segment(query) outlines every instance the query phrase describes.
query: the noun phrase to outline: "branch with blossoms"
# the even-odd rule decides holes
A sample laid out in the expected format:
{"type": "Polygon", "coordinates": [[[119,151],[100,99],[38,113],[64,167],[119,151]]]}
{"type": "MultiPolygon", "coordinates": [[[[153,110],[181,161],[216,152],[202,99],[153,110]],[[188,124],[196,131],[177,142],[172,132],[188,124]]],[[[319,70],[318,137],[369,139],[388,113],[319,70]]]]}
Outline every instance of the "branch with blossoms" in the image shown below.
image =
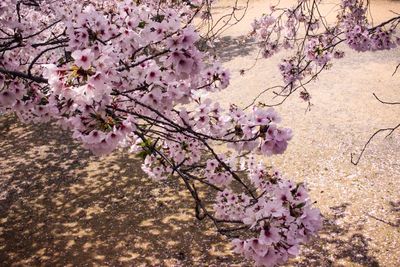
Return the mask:
{"type": "MultiPolygon", "coordinates": [[[[300,91],[300,97],[310,105],[311,95],[305,86],[317,78],[320,73],[332,66],[334,59],[340,59],[346,55],[339,47],[344,44],[359,52],[386,50],[393,49],[400,45],[400,37],[395,33],[400,23],[399,14],[375,26],[368,21],[368,1],[366,5],[362,0],[342,0],[336,11],[337,12],[336,21],[329,22],[320,10],[321,0],[299,0],[293,7],[285,8],[274,6],[270,7],[271,12],[254,21],[252,34],[256,37],[260,50],[260,54],[265,58],[269,58],[281,50],[292,51],[292,55],[282,60],[279,66],[283,81],[283,85],[270,87],[259,93],[248,107],[252,107],[254,104],[261,107],[281,105],[285,100],[295,92],[300,91]],[[268,104],[262,102],[256,103],[262,95],[276,89],[280,91],[274,91],[276,103],[268,104]]],[[[392,128],[379,130],[368,140],[357,160],[353,161],[353,155],[351,155],[351,162],[357,164],[369,143],[378,132],[392,129],[392,128]]],[[[398,128],[394,126],[393,131],[398,128]]]]}
{"type": "MultiPolygon", "coordinates": [[[[232,104],[226,110],[216,102],[203,97],[204,93],[224,90],[229,84],[229,72],[200,49],[201,38],[211,39],[230,25],[229,21],[214,27],[202,37],[194,24],[195,18],[207,19],[201,16],[203,10],[209,10],[211,1],[88,1],[29,1],[5,0],[0,5],[0,111],[16,114],[22,121],[38,123],[52,121],[71,132],[73,137],[96,155],[105,155],[119,148],[143,158],[142,170],[153,180],[160,183],[168,178],[182,181],[192,198],[197,219],[211,219],[218,232],[233,239],[234,250],[260,265],[271,266],[282,264],[299,253],[300,245],[307,242],[321,227],[320,213],[313,206],[304,184],[291,182],[259,161],[258,157],[284,153],[292,136],[291,130],[279,127],[280,117],[272,108],[253,107],[248,112],[232,104]],[[214,197],[213,201],[205,200],[204,195],[214,197]]],[[[236,6],[228,17],[239,22],[236,6]]]]}
{"type": "Polygon", "coordinates": [[[275,6],[270,6],[271,12],[254,21],[252,25],[253,29],[252,33],[256,38],[261,51],[261,55],[265,58],[269,58],[281,50],[293,51],[292,56],[283,59],[279,66],[284,83],[280,96],[285,97],[301,88],[301,82],[307,78],[312,77],[325,69],[331,67],[333,59],[338,59],[344,57],[344,52],[339,49],[339,45],[344,43],[354,50],[361,52],[394,49],[400,42],[400,38],[395,35],[395,30],[400,22],[400,16],[396,16],[385,21],[376,26],[371,25],[368,21],[367,16],[368,5],[359,0],[343,0],[337,10],[337,20],[330,24],[318,8],[322,1],[312,0],[305,1],[298,1],[296,5],[290,8],[283,8],[275,6]]]}

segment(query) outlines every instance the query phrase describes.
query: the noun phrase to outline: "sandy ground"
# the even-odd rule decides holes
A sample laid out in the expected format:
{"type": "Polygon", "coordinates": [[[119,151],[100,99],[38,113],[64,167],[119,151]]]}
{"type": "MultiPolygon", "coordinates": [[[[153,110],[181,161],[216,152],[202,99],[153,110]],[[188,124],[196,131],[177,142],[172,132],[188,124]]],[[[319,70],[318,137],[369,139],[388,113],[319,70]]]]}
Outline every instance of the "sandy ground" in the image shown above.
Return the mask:
{"type": "MultiPolygon", "coordinates": [[[[197,222],[193,216],[193,204],[181,185],[169,182],[161,186],[150,181],[140,170],[140,163],[133,157],[117,151],[108,157],[98,158],[83,150],[64,133],[50,125],[21,125],[11,116],[0,117],[0,266],[250,266],[243,259],[230,253],[228,242],[210,230],[209,222],[197,222]]],[[[311,111],[305,114],[306,106],[296,95],[277,108],[284,119],[284,124],[292,128],[295,134],[287,152],[282,156],[266,158],[266,162],[277,167],[288,176],[298,181],[306,180],[311,190],[311,194],[324,216],[324,227],[320,236],[303,249],[302,256],[288,265],[297,266],[400,266],[400,137],[398,132],[387,138],[379,136],[370,144],[359,166],[350,164],[350,153],[359,151],[370,135],[378,128],[395,126],[399,121],[400,107],[384,106],[373,98],[372,92],[385,99],[400,100],[398,75],[390,76],[398,62],[400,51],[361,54],[346,50],[347,56],[321,75],[319,80],[309,85],[313,105],[311,111]]],[[[241,78],[238,71],[253,64],[258,49],[248,41],[242,41],[249,30],[249,22],[265,10],[265,1],[253,1],[244,20],[236,27],[225,32],[220,44],[222,62],[232,70],[232,83],[228,90],[213,97],[225,104],[232,102],[244,106],[252,101],[252,97],[267,87],[280,83],[276,65],[279,57],[260,61],[241,78]]],[[[400,11],[400,2],[375,1],[371,5],[376,22],[390,15],[387,10],[400,11]]],[[[272,104],[271,95],[262,95],[261,100],[272,104]]],[[[221,12],[228,2],[222,0],[219,5],[221,12]]]]}

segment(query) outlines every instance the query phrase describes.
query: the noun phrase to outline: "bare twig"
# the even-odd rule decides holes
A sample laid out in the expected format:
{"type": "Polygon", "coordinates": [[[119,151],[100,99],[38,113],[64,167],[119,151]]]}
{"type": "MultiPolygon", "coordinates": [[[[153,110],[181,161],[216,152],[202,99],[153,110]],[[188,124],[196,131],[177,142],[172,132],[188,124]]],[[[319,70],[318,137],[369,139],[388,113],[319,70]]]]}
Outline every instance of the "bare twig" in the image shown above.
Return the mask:
{"type": "Polygon", "coordinates": [[[355,161],[354,159],[354,155],[355,154],[351,153],[351,163],[355,165],[358,165],[359,162],[367,147],[374,137],[379,133],[389,131],[385,138],[386,138],[392,134],[396,129],[400,128],[400,123],[394,127],[389,128],[385,128],[377,130],[368,140],[365,144],[359,155],[355,161]]]}
{"type": "Polygon", "coordinates": [[[393,105],[400,105],[400,102],[390,102],[384,101],[378,98],[376,94],[374,93],[373,92],[373,96],[380,102],[384,104],[393,105]]]}

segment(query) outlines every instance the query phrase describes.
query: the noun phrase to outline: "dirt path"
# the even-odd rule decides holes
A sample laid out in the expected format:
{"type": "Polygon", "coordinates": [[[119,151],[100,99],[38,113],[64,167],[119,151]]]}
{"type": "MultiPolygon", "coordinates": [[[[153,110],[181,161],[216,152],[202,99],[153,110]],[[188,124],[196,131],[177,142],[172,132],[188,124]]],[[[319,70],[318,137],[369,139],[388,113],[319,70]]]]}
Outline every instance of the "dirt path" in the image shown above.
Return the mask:
{"type": "MultiPolygon", "coordinates": [[[[0,265],[39,266],[107,266],[249,266],[240,258],[230,254],[228,243],[212,231],[209,224],[194,220],[192,203],[179,184],[168,183],[165,187],[158,186],[143,175],[138,161],[119,152],[100,159],[79,148],[66,134],[48,125],[34,126],[20,125],[13,117],[0,117],[0,265]]],[[[288,176],[299,181],[306,180],[313,196],[325,217],[324,228],[320,237],[304,250],[301,258],[290,264],[296,266],[400,266],[400,137],[398,132],[386,139],[379,137],[374,140],[358,167],[350,164],[350,152],[358,152],[368,137],[378,128],[392,126],[399,122],[400,108],[381,106],[372,96],[373,92],[385,99],[400,100],[399,76],[390,76],[398,62],[400,51],[359,54],[346,50],[347,55],[343,60],[337,61],[332,69],[322,74],[319,80],[308,87],[312,94],[313,110],[305,114],[306,105],[296,97],[291,98],[278,108],[286,124],[296,133],[287,151],[283,156],[267,158],[267,162],[276,166],[288,176]]],[[[230,89],[216,96],[225,104],[232,102],[242,105],[248,104],[256,94],[268,86],[277,84],[280,78],[276,68],[277,58],[267,61],[261,61],[243,77],[239,77],[239,69],[252,65],[257,51],[254,45],[239,42],[248,32],[251,19],[261,14],[267,5],[262,1],[253,1],[246,17],[237,27],[226,32],[221,41],[222,52],[221,57],[225,66],[231,68],[233,77],[230,89]]],[[[400,2],[375,1],[372,7],[377,22],[390,14],[386,10],[400,11],[400,2]]],[[[272,96],[265,95],[259,100],[270,101],[272,96]]],[[[220,0],[222,10],[227,0],[220,0]]]]}

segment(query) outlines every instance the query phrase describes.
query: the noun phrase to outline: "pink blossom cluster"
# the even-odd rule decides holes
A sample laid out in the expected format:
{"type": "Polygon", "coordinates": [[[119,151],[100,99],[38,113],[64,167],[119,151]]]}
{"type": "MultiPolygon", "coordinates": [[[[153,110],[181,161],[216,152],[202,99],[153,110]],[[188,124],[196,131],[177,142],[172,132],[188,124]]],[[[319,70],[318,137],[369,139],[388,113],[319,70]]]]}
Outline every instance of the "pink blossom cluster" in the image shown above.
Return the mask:
{"type": "Polygon", "coordinates": [[[256,165],[252,164],[248,164],[248,170],[253,184],[261,193],[259,197],[254,200],[250,196],[243,194],[236,194],[231,189],[226,189],[218,194],[217,201],[214,207],[218,218],[226,220],[238,220],[243,222],[252,232],[248,236],[232,240],[234,251],[243,255],[250,260],[254,260],[257,265],[264,266],[273,266],[283,264],[290,258],[298,255],[300,244],[308,241],[322,226],[321,216],[318,210],[313,208],[305,186],[302,183],[296,184],[288,180],[283,179],[278,173],[269,173],[262,163],[256,165]]]}
{"type": "Polygon", "coordinates": [[[220,163],[215,159],[211,159],[207,160],[206,165],[204,177],[206,177],[208,182],[214,185],[221,187],[228,187],[232,181],[233,179],[231,173],[220,166],[220,163]]]}
{"type": "Polygon", "coordinates": [[[235,126],[234,131],[231,135],[234,136],[235,140],[245,139],[246,141],[232,143],[228,145],[239,152],[244,151],[254,151],[260,154],[265,155],[282,154],[286,149],[288,142],[292,137],[292,133],[291,129],[285,128],[278,128],[277,125],[282,120],[273,108],[266,109],[255,107],[250,114],[245,114],[242,110],[235,106],[232,106],[230,110],[230,117],[235,126]]]}
{"type": "Polygon", "coordinates": [[[283,49],[294,49],[300,47],[301,53],[305,53],[305,57],[292,56],[284,59],[280,62],[279,67],[284,83],[292,87],[298,84],[306,75],[314,73],[317,67],[325,66],[333,56],[333,47],[331,47],[337,36],[330,32],[323,34],[319,34],[320,23],[318,19],[306,13],[302,6],[305,1],[299,1],[297,7],[288,8],[283,9],[274,7],[271,8],[271,13],[255,20],[252,25],[253,29],[253,35],[255,35],[260,46],[262,55],[267,59],[283,49]],[[302,27],[308,34],[304,39],[298,38],[299,31],[302,27]]]}
{"type": "Polygon", "coordinates": [[[285,84],[295,84],[300,81],[305,77],[306,73],[310,71],[310,67],[308,66],[304,66],[301,61],[300,63],[296,57],[291,57],[293,58],[283,59],[279,64],[279,69],[285,84]]]}
{"type": "Polygon", "coordinates": [[[331,50],[327,49],[326,48],[333,43],[329,37],[328,39],[326,35],[321,35],[319,36],[314,38],[310,38],[307,42],[307,43],[305,47],[305,53],[307,57],[307,59],[316,63],[317,65],[322,66],[326,64],[331,60],[333,56],[331,50]]]}
{"type": "MultiPolygon", "coordinates": [[[[288,128],[281,128],[277,126],[281,119],[273,108],[268,109],[254,108],[250,113],[246,113],[241,109],[236,106],[231,106],[230,110],[226,112],[216,103],[212,104],[211,100],[207,99],[203,101],[199,100],[198,106],[194,111],[190,111],[183,109],[170,116],[180,123],[180,127],[190,127],[205,136],[210,136],[211,140],[225,142],[228,148],[234,153],[251,153],[269,156],[283,153],[286,150],[288,143],[292,137],[292,131],[288,128]]],[[[194,137],[178,135],[173,136],[174,140],[167,140],[160,141],[159,149],[175,163],[184,166],[190,166],[201,161],[201,151],[202,147],[198,139],[194,137]]],[[[225,164],[234,168],[230,162],[231,159],[222,155],[218,155],[217,159],[207,160],[204,175],[207,180],[212,184],[225,187],[229,185],[232,180],[232,173],[223,166],[225,164]]],[[[165,164],[165,160],[162,155],[153,155],[146,165],[145,171],[152,177],[158,177],[162,173],[168,176],[168,172],[160,172],[158,167],[162,168],[165,164]],[[157,174],[152,175],[151,170],[156,170],[157,174]]],[[[167,127],[166,130],[160,129],[159,132],[166,135],[171,134],[167,127]]],[[[134,147],[139,144],[133,144],[134,147]]]]}
{"type": "Polygon", "coordinates": [[[343,58],[344,52],[338,49],[338,45],[344,41],[351,48],[362,52],[396,48],[400,40],[396,35],[396,30],[400,17],[396,17],[374,27],[368,22],[367,15],[368,8],[362,0],[343,0],[337,14],[338,22],[330,24],[318,8],[319,2],[299,0],[294,6],[289,8],[271,7],[271,12],[254,21],[252,25],[253,31],[261,49],[261,54],[267,59],[283,49],[294,49],[296,54],[282,60],[279,66],[286,88],[292,88],[298,86],[300,81],[306,78],[311,79],[322,70],[330,66],[332,58],[343,58]]]}
{"type": "MultiPolygon", "coordinates": [[[[268,58],[272,56],[282,49],[289,49],[294,47],[297,34],[297,30],[301,23],[307,19],[301,9],[295,8],[289,8],[278,14],[274,14],[280,11],[271,6],[271,13],[264,15],[259,19],[255,19],[252,25],[252,34],[256,36],[258,42],[264,57],[268,58]]],[[[316,25],[313,29],[317,29],[316,25]]]]}
{"type": "Polygon", "coordinates": [[[257,36],[257,40],[260,40],[260,46],[262,49],[262,54],[264,58],[268,58],[272,56],[278,52],[280,47],[280,46],[277,40],[269,41],[273,36],[278,29],[275,28],[275,24],[276,20],[273,16],[269,15],[265,15],[258,19],[255,19],[253,23],[252,22],[253,34],[257,36]]]}
{"type": "Polygon", "coordinates": [[[381,26],[373,27],[368,23],[367,16],[367,8],[362,1],[356,0],[343,0],[342,3],[343,13],[341,16],[341,25],[345,31],[346,39],[346,43],[352,48],[360,52],[382,50],[395,48],[397,45],[397,39],[395,36],[395,30],[391,26],[388,30],[381,26]]]}
{"type": "MultiPolygon", "coordinates": [[[[159,12],[152,1],[137,6],[133,1],[118,2],[106,1],[97,2],[98,6],[78,1],[65,1],[63,5],[50,3],[43,6],[63,18],[54,27],[36,34],[36,28],[23,25],[18,33],[24,36],[36,35],[26,43],[22,41],[17,49],[7,51],[0,60],[2,66],[13,71],[41,73],[48,82],[48,87],[44,88],[35,83],[25,83],[21,80],[14,80],[12,75],[0,77],[2,87],[0,101],[2,110],[13,110],[23,120],[41,121],[55,119],[63,126],[72,130],[74,138],[78,139],[96,154],[110,153],[124,139],[135,130],[136,114],[154,116],[150,110],[144,107],[155,108],[161,112],[169,112],[175,104],[189,102],[195,92],[200,87],[204,90],[213,90],[226,87],[229,81],[229,75],[219,66],[206,67],[203,62],[203,54],[194,46],[199,36],[191,26],[181,27],[185,20],[186,8],[166,8],[159,12]],[[62,34],[65,26],[65,37],[53,41],[63,45],[50,47],[51,51],[42,58],[47,62],[34,64],[30,68],[20,62],[25,60],[29,62],[35,54],[41,53],[41,43],[52,35],[62,34]],[[131,116],[119,114],[117,110],[128,110],[131,116]],[[99,9],[100,4],[108,4],[109,9],[99,9]],[[148,56],[149,50],[160,57],[148,56]]],[[[51,25],[57,16],[46,17],[32,9],[26,8],[26,20],[30,21],[34,13],[39,19],[38,24],[47,22],[51,25]]],[[[16,29],[15,19],[3,24],[5,33],[11,33],[16,29]]],[[[11,2],[8,8],[14,7],[11,2]]]]}

